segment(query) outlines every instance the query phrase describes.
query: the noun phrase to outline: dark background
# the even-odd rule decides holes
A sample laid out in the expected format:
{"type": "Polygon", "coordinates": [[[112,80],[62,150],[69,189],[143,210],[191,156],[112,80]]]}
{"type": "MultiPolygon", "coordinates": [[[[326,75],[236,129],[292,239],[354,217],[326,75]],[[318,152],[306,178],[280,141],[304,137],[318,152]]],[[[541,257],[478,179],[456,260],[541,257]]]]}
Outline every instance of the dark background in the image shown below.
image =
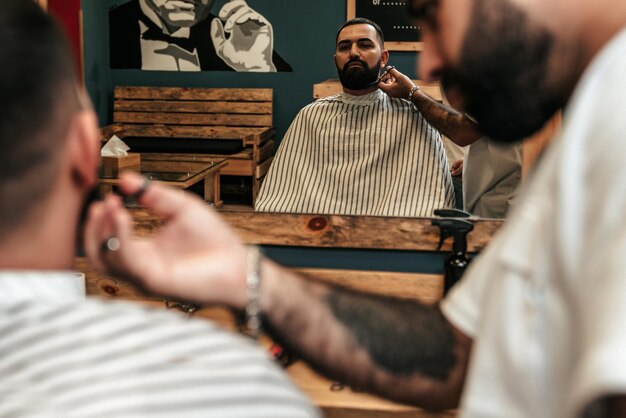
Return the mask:
{"type": "Polygon", "coordinates": [[[355,0],[356,16],[367,18],[374,21],[380,25],[385,37],[385,41],[410,42],[417,42],[421,41],[420,35],[412,20],[405,12],[405,0],[355,0]]]}

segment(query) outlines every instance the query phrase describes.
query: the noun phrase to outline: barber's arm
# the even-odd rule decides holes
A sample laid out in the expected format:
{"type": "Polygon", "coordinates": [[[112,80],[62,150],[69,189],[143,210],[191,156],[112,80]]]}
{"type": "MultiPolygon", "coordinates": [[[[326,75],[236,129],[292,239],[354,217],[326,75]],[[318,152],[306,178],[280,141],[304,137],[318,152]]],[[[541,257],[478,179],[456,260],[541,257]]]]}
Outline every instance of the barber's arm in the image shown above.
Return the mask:
{"type": "MultiPolygon", "coordinates": [[[[432,409],[457,407],[465,375],[471,340],[448,323],[437,308],[416,303],[356,293],[304,279],[267,259],[260,259],[260,305],[269,331],[284,344],[326,374],[360,389],[376,393],[387,398],[432,409]]],[[[140,238],[133,236],[130,216],[117,197],[109,196],[106,201],[92,206],[85,232],[86,253],[97,267],[133,281],[152,293],[200,303],[222,303],[241,310],[246,306],[247,250],[218,215],[194,196],[153,183],[140,198],[140,203],[167,221],[151,238],[140,238]],[[102,245],[111,235],[119,239],[114,251],[104,250],[102,245]]],[[[142,188],[141,176],[126,174],[119,185],[124,193],[132,195],[142,188]]]]}
{"type": "Polygon", "coordinates": [[[464,146],[472,144],[483,136],[478,129],[478,125],[462,113],[457,111],[450,107],[440,103],[418,89],[411,94],[414,84],[411,79],[394,68],[390,71],[389,76],[379,84],[379,88],[392,97],[399,98],[410,99],[415,106],[429,123],[443,135],[447,137],[459,146],[464,146]]]}

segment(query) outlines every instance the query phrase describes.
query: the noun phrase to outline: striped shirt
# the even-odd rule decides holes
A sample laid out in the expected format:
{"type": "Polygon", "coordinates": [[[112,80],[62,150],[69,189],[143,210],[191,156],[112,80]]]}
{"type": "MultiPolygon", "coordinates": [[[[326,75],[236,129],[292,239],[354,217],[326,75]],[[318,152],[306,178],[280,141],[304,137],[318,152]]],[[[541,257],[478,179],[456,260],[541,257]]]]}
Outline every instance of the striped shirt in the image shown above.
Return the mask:
{"type": "Polygon", "coordinates": [[[246,339],[223,330],[205,321],[191,319],[165,311],[155,310],[124,302],[86,301],[54,287],[60,274],[2,272],[0,279],[0,417],[81,417],[189,417],[244,418],[257,417],[274,418],[319,417],[318,413],[293,386],[282,371],[267,356],[265,352],[246,339]],[[30,288],[32,297],[24,297],[30,288]]]}
{"type": "Polygon", "coordinates": [[[454,207],[455,201],[451,177],[440,135],[407,100],[391,98],[379,89],[364,96],[353,96],[343,93],[318,100],[300,111],[283,139],[258,197],[255,209],[259,211],[380,216],[431,216],[435,208],[454,207]]]}

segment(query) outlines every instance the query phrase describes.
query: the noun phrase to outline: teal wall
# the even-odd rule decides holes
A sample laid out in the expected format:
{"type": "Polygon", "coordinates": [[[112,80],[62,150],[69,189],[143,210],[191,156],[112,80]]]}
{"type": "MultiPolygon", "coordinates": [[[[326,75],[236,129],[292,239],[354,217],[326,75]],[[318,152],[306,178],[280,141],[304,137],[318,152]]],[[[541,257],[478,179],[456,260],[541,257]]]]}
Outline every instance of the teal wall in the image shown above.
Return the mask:
{"type": "MultiPolygon", "coordinates": [[[[108,52],[108,10],[113,6],[125,3],[125,0],[82,0],[83,11],[85,54],[85,77],[87,87],[103,125],[111,122],[111,97],[113,86],[120,85],[181,86],[204,87],[268,87],[274,89],[274,123],[278,131],[278,139],[282,138],[298,110],[312,101],[313,84],[332,78],[337,78],[332,58],[336,31],[346,18],[346,0],[248,0],[248,4],[265,16],[273,25],[275,39],[274,48],[294,69],[294,73],[276,73],[268,74],[217,72],[158,72],[134,70],[110,70],[108,52]]],[[[401,52],[392,52],[390,62],[407,75],[415,76],[415,53],[401,52]]],[[[214,15],[227,0],[217,0],[213,8],[214,15]]]]}

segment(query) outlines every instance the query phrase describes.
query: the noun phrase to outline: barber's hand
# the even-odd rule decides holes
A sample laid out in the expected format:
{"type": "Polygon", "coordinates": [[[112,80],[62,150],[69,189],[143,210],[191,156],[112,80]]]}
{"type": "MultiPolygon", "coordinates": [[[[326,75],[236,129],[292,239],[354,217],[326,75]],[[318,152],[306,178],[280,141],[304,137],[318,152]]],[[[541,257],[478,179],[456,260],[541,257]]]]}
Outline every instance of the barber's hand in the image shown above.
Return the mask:
{"type": "MultiPolygon", "coordinates": [[[[148,238],[134,237],[131,217],[118,196],[110,195],[102,202],[94,204],[90,209],[85,230],[85,250],[90,261],[100,270],[134,282],[153,294],[196,303],[219,303],[241,308],[246,304],[246,261],[247,251],[235,235],[213,210],[197,197],[188,193],[152,183],[139,199],[141,204],[167,222],[156,232],[148,238]],[[103,244],[111,237],[119,238],[119,248],[114,251],[103,249],[103,244]]],[[[144,179],[135,173],[124,173],[121,178],[119,186],[124,194],[133,195],[141,189],[144,179]]]]}
{"type": "Polygon", "coordinates": [[[248,6],[245,0],[232,0],[225,4],[219,13],[219,18],[215,18],[211,24],[211,38],[218,56],[228,65],[236,71],[251,72],[277,72],[272,60],[273,46],[273,27],[267,19],[248,6]],[[226,33],[230,34],[228,39],[226,33]]]}
{"type": "Polygon", "coordinates": [[[455,176],[454,177],[462,175],[463,171],[463,164],[464,160],[460,159],[452,164],[450,168],[451,176],[455,176]]]}
{"type": "MultiPolygon", "coordinates": [[[[378,85],[381,90],[391,97],[398,98],[407,98],[414,84],[410,78],[397,70],[394,67],[389,73],[378,85]]],[[[390,67],[385,68],[389,69],[390,67]]]]}

